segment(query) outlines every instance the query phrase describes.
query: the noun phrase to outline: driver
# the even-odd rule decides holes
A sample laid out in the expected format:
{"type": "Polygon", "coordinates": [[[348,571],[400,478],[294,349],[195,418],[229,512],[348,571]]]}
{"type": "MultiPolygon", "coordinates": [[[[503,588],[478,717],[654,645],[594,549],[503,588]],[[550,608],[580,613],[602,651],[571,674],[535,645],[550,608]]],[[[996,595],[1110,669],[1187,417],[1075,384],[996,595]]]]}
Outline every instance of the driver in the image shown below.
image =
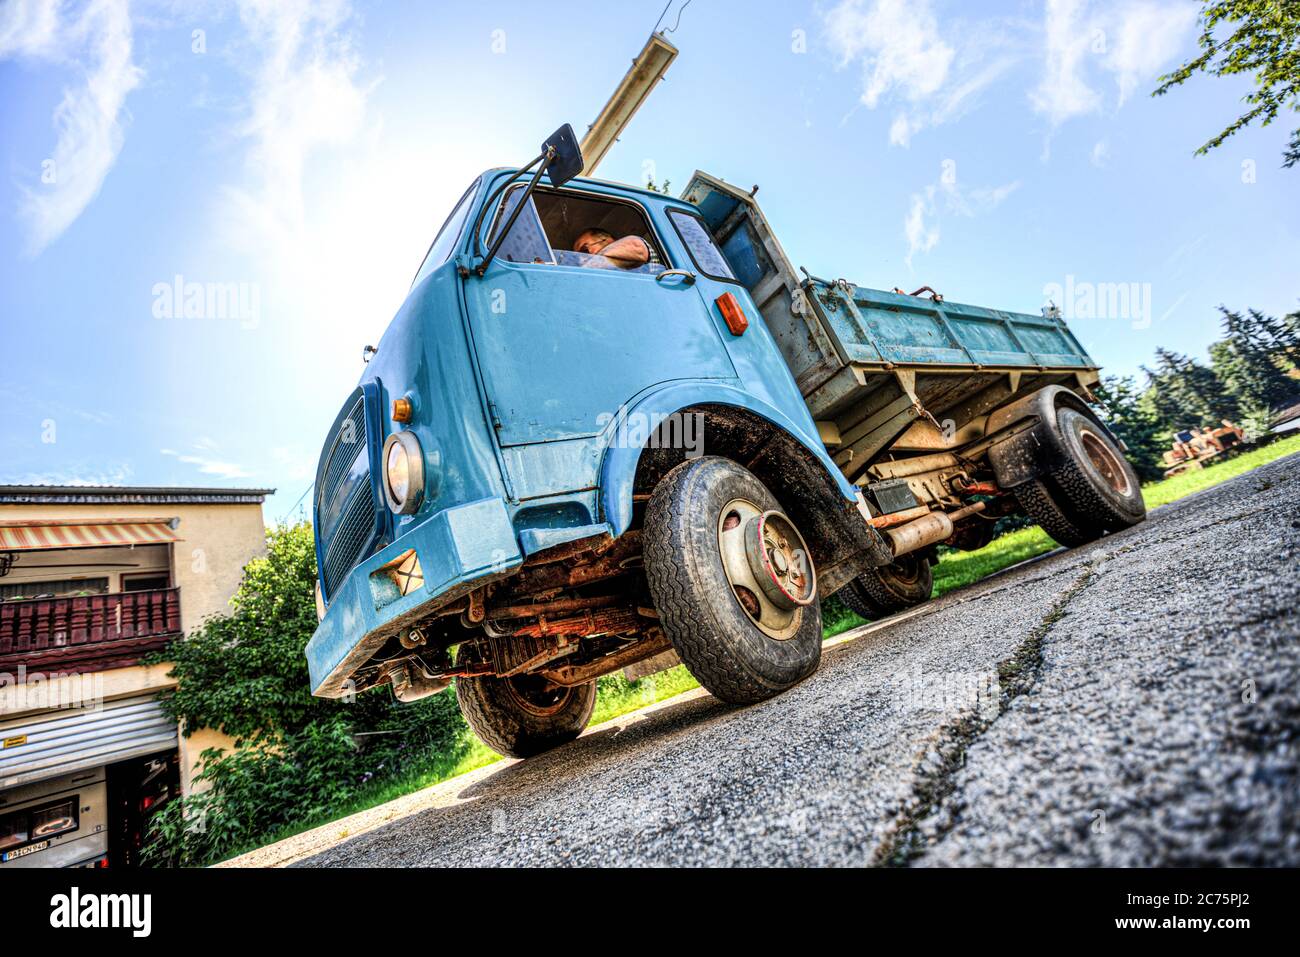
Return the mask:
{"type": "Polygon", "coordinates": [[[603,256],[621,268],[628,269],[634,268],[647,264],[651,258],[648,242],[638,237],[629,235],[616,240],[612,234],[605,230],[597,228],[590,228],[581,233],[574,242],[573,250],[580,253],[603,256]]]}

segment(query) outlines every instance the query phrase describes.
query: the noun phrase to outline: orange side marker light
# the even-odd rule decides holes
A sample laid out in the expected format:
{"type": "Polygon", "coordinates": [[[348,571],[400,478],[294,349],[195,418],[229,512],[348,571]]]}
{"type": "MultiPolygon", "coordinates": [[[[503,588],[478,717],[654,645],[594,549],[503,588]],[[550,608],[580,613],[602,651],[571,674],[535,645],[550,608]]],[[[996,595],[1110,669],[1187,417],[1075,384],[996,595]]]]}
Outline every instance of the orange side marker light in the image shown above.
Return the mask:
{"type": "Polygon", "coordinates": [[[740,336],[745,332],[748,326],[748,320],[737,299],[730,291],[718,297],[715,301],[731,333],[735,336],[740,336]]]}

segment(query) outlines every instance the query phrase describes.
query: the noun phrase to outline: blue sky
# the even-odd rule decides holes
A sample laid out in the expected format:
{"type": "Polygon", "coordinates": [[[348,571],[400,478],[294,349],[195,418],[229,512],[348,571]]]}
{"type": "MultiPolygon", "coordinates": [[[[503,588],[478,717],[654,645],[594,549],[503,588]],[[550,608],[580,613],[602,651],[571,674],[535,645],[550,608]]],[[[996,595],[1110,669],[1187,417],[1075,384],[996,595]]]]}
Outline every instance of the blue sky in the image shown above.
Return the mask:
{"type": "MultiPolygon", "coordinates": [[[[286,515],[310,483],[322,435],[361,371],[361,347],[376,340],[399,305],[432,233],[477,171],[530,159],[542,137],[564,120],[584,130],[645,40],[663,4],[152,2],[35,3],[7,0],[0,7],[0,328],[6,362],[0,388],[0,481],[276,486],[267,521],[286,515]],[[186,317],[168,293],[178,277],[233,293],[227,314],[186,317]]],[[[1201,80],[1152,100],[1153,79],[1195,50],[1197,5],[1188,0],[774,3],[692,0],[671,38],[682,54],[600,169],[601,177],[641,183],[648,173],[680,190],[696,167],[761,190],[759,198],[795,265],[878,288],[933,286],[952,299],[1032,312],[1058,298],[1078,336],[1109,372],[1132,374],[1160,346],[1201,355],[1217,333],[1217,304],[1290,312],[1300,296],[1300,171],[1279,169],[1286,125],[1243,132],[1206,158],[1191,152],[1238,113],[1248,80],[1201,80]]]]}

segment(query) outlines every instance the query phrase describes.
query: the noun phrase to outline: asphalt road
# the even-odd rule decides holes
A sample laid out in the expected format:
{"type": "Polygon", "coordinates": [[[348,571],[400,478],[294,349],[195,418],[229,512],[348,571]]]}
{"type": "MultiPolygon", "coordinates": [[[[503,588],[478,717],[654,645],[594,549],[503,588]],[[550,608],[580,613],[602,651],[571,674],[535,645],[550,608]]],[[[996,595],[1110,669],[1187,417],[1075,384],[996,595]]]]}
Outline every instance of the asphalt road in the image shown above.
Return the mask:
{"type": "Polygon", "coordinates": [[[701,692],[593,729],[576,742],[536,759],[497,765],[250,854],[234,864],[371,865],[1119,865],[1300,864],[1300,679],[1300,456],[1293,456],[1156,511],[1144,525],[1082,549],[1062,551],[875,626],[827,650],[819,673],[777,699],[749,708],[727,707],[701,692]]]}

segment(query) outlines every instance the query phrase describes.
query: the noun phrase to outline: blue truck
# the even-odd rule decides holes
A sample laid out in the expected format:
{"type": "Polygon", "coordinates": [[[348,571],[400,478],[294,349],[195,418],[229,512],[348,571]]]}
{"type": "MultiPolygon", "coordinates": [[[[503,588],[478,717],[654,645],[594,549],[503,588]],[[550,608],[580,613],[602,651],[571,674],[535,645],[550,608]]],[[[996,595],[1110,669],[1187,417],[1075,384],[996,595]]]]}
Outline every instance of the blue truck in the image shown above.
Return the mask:
{"type": "Polygon", "coordinates": [[[1052,308],[1034,316],[948,302],[932,290],[876,290],[795,271],[750,191],[698,171],[680,197],[577,175],[583,159],[570,127],[564,126],[526,167],[488,170],[470,185],[430,245],[406,298],[329,430],[317,470],[314,498],[320,623],[307,649],[313,693],[337,698],[386,683],[405,702],[454,686],[460,706],[476,735],[501,754],[528,757],[575,737],[591,717],[597,678],[620,670],[637,677],[682,663],[718,699],[744,705],[789,689],[817,669],[822,645],[821,602],[833,594],[870,620],[928,600],[938,546],[980,549],[1000,516],[1026,513],[1062,545],[1076,546],[1138,523],[1146,515],[1136,476],[1117,440],[1092,408],[1098,368],[1052,308]],[[641,251],[634,259],[609,259],[583,240],[593,231],[641,251]]]}

